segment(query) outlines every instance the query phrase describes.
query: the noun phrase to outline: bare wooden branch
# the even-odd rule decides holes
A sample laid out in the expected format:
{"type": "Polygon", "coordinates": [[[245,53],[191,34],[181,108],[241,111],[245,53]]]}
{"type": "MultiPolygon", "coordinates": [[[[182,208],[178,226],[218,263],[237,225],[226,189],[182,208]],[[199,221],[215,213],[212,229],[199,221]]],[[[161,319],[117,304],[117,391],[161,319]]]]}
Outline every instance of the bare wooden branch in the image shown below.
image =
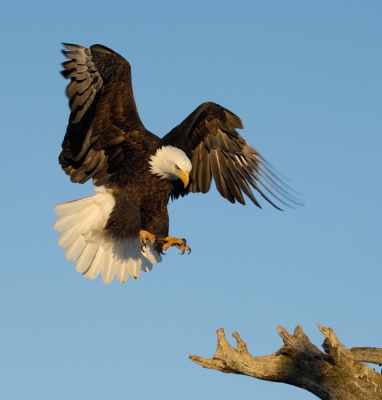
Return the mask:
{"type": "Polygon", "coordinates": [[[350,350],[358,361],[382,365],[382,350],[381,348],[369,347],[354,347],[350,349],[350,350]]]}
{"type": "Polygon", "coordinates": [[[281,325],[277,329],[285,344],[274,354],[260,357],[252,357],[247,350],[246,344],[236,332],[232,335],[238,344],[236,349],[229,344],[222,328],[217,331],[218,340],[217,349],[214,356],[210,359],[192,355],[189,358],[196,363],[206,368],[213,369],[223,372],[247,375],[259,379],[290,384],[307,390],[324,400],[382,400],[382,376],[362,362],[381,363],[382,349],[370,348],[358,348],[346,349],[331,328],[326,328],[318,324],[319,329],[325,337],[323,345],[325,352],[320,351],[303,332],[301,326],[296,327],[292,336],[281,325]]]}

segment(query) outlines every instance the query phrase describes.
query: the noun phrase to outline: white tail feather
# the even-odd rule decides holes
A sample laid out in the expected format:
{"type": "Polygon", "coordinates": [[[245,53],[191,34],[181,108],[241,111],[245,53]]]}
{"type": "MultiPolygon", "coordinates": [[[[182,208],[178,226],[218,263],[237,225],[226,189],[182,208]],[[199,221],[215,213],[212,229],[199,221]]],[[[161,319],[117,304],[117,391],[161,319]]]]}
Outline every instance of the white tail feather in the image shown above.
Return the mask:
{"type": "Polygon", "coordinates": [[[141,240],[140,236],[117,242],[104,235],[104,227],[115,203],[114,198],[110,190],[101,187],[95,189],[98,193],[92,196],[56,205],[54,209],[58,218],[53,226],[60,233],[58,244],[66,249],[65,255],[68,260],[76,262],[76,271],[82,273],[86,278],[93,279],[102,274],[103,283],[111,283],[115,275],[120,283],[124,283],[130,276],[136,279],[140,276],[141,271],[149,272],[155,263],[161,262],[161,256],[148,241],[144,249],[141,249],[141,240]]]}

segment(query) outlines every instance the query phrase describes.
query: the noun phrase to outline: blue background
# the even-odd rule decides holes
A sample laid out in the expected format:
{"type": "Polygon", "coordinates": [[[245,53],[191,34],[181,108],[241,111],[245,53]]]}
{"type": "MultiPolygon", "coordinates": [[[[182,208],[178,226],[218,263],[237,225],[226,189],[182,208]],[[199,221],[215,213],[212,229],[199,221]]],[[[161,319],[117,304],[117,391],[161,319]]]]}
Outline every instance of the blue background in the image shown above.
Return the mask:
{"type": "Polygon", "coordinates": [[[224,327],[228,337],[237,330],[254,356],[268,355],[281,348],[282,342],[275,329],[280,324],[291,333],[299,323],[315,345],[320,346],[323,340],[315,322],[332,327],[346,346],[381,346],[381,230],[382,226],[381,151],[382,64],[381,37],[382,2],[374,1],[123,1],[5,1],[1,2],[0,25],[1,59],[1,178],[0,385],[3,399],[138,399],[307,399],[316,397],[298,388],[203,369],[187,359],[190,354],[211,357],[216,349],[216,328],[224,327]],[[62,41],[87,46],[98,42],[112,48],[131,61],[136,102],[145,127],[162,137],[204,101],[215,101],[241,116],[245,129],[240,133],[276,167],[300,193],[306,207],[279,212],[261,199],[262,211],[249,202],[245,207],[223,200],[214,188],[206,195],[194,194],[170,204],[171,235],[187,238],[193,252],[180,257],[175,249],[170,249],[163,262],[138,280],[104,285],[101,279],[89,281],[74,271],[74,263],[66,261],[53,227],[55,204],[93,194],[92,185],[73,185],[56,162],[70,112],[64,92],[67,83],[59,74],[64,57],[60,52],[62,41]]]}

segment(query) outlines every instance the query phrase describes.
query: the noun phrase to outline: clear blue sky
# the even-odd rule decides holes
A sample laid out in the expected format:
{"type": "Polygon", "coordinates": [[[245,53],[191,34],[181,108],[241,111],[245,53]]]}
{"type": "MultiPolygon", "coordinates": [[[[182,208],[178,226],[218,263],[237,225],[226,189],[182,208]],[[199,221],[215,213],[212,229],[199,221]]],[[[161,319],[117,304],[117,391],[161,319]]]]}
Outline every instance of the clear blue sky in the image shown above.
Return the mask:
{"type": "Polygon", "coordinates": [[[309,399],[315,396],[296,388],[203,369],[187,359],[190,353],[211,358],[216,348],[215,330],[223,326],[228,336],[237,330],[254,356],[274,353],[282,344],[275,327],[280,324],[290,332],[299,324],[318,347],[323,341],[315,322],[332,327],[346,346],[382,346],[381,296],[382,274],[381,266],[382,194],[381,178],[382,122],[382,3],[377,1],[127,1],[47,1],[33,2],[4,0],[0,7],[1,64],[1,162],[2,180],[0,245],[1,259],[0,300],[1,307],[0,354],[0,386],[3,399],[75,400],[134,399],[309,399]],[[55,204],[92,194],[92,185],[73,185],[59,167],[57,160],[69,113],[64,91],[66,83],[59,73],[62,60],[61,42],[71,42],[87,46],[99,42],[121,53],[132,65],[134,91],[140,115],[147,128],[162,137],[204,101],[216,101],[241,117],[245,127],[241,134],[278,169],[301,194],[307,206],[281,213],[262,201],[263,207],[233,205],[219,196],[215,188],[206,195],[193,194],[170,205],[172,235],[186,238],[193,250],[190,256],[181,256],[172,248],[161,263],[138,280],[104,285],[100,278],[91,282],[74,271],[74,264],[66,260],[53,228],[55,204]]]}

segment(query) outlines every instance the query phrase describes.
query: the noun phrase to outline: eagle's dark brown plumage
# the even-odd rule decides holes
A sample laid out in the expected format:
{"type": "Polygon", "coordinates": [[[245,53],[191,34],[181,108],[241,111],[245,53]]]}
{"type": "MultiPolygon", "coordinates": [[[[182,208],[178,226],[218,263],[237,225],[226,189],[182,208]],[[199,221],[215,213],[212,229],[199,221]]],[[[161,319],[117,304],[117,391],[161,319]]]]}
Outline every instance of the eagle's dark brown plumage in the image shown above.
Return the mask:
{"type": "Polygon", "coordinates": [[[174,245],[183,252],[190,249],[182,239],[168,237],[168,221],[167,204],[170,197],[174,199],[192,192],[208,192],[213,178],[220,194],[233,203],[237,201],[245,205],[244,194],[260,207],[251,187],[275,207],[280,208],[270,196],[282,203],[295,201],[258,152],[236,132],[244,126],[235,114],[217,104],[211,102],[202,104],[179,125],[161,139],[146,129],[140,119],[133,96],[130,64],[118,54],[102,45],[94,45],[89,48],[65,43],[64,55],[70,60],[63,63],[63,76],[71,81],[66,90],[69,101],[71,112],[59,162],[72,182],[83,183],[91,179],[96,186],[102,186],[94,196],[55,206],[58,217],[55,227],[61,233],[59,244],[66,248],[67,259],[76,260],[76,269],[91,279],[102,273],[103,280],[108,283],[116,276],[123,283],[129,275],[137,278],[141,270],[151,270],[152,264],[160,261],[162,250],[174,245]]]}

